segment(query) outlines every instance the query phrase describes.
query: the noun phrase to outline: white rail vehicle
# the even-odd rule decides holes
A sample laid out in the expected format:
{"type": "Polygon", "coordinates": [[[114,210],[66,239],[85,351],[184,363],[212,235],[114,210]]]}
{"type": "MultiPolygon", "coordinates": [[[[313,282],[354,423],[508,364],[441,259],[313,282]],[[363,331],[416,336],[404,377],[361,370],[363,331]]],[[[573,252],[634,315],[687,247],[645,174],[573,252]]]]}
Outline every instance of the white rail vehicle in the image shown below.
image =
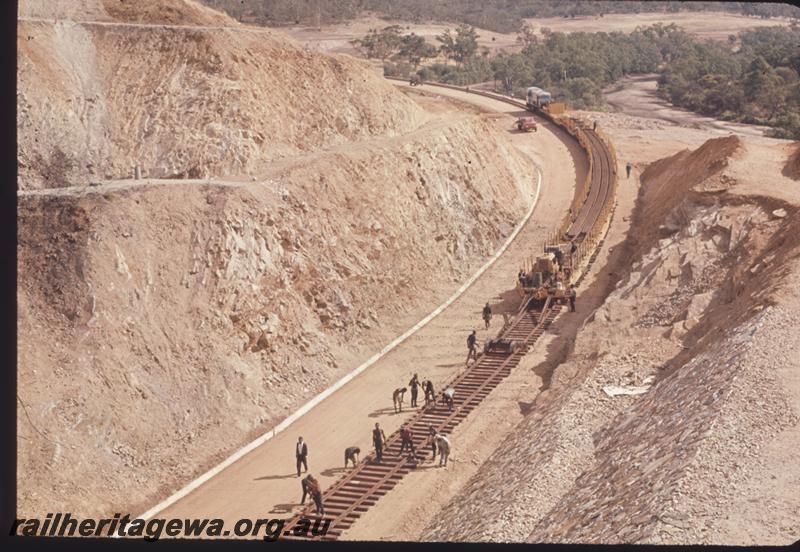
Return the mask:
{"type": "Polygon", "coordinates": [[[540,109],[544,108],[552,102],[552,96],[549,92],[537,87],[530,87],[527,89],[526,102],[527,106],[532,109],[540,109]]]}

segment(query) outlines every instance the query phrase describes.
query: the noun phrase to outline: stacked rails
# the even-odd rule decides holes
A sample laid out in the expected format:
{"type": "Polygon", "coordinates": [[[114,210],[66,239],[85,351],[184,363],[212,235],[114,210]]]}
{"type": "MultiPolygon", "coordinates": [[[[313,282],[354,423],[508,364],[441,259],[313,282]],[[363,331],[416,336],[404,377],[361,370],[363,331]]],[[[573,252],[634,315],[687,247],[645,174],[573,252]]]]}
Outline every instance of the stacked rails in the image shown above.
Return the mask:
{"type": "Polygon", "coordinates": [[[600,218],[605,206],[609,203],[609,196],[612,192],[612,185],[615,169],[612,165],[610,151],[605,143],[593,129],[582,129],[590,145],[589,150],[591,157],[591,183],[588,196],[578,215],[566,232],[568,238],[573,239],[581,234],[588,235],[595,229],[595,224],[600,218]]]}
{"type": "MultiPolygon", "coordinates": [[[[443,403],[422,408],[407,423],[414,435],[413,442],[419,457],[428,453],[423,449],[428,437],[428,430],[431,425],[439,432],[448,435],[508,376],[529,348],[544,332],[560,311],[560,305],[551,305],[549,300],[541,310],[522,311],[501,334],[502,338],[519,340],[523,345],[515,353],[495,352],[481,354],[476,362],[453,380],[448,386],[455,389],[454,403],[452,411],[443,403]]],[[[330,520],[328,531],[323,535],[299,537],[292,534],[287,530],[281,538],[285,540],[335,540],[384,495],[390,491],[412,468],[406,454],[400,454],[401,440],[399,429],[387,438],[381,464],[374,463],[374,453],[370,454],[353,469],[326,490],[323,495],[323,503],[326,511],[325,520],[330,520]]],[[[311,512],[313,506],[309,505],[285,525],[292,528],[303,518],[315,521],[319,518],[311,512]]]]}

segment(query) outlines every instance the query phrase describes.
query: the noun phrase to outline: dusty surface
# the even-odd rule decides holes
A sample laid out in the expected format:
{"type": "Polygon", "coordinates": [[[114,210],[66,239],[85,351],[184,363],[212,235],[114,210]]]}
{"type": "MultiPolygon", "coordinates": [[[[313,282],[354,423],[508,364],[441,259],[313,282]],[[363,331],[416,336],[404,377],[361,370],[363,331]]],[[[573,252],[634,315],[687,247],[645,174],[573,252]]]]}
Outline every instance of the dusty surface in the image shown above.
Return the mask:
{"type": "MultiPolygon", "coordinates": [[[[342,451],[348,446],[360,446],[363,451],[370,449],[370,430],[374,422],[380,422],[388,434],[399,426],[406,415],[394,415],[389,400],[393,389],[406,384],[415,371],[423,378],[431,378],[437,388],[457,374],[463,366],[464,339],[471,328],[478,328],[480,309],[487,300],[494,304],[504,302],[513,289],[511,284],[522,260],[530,255],[532,241],[540,238],[558,223],[571,198],[576,173],[570,152],[558,138],[543,131],[537,135],[510,133],[516,146],[536,161],[558,159],[558,171],[543,166],[544,178],[541,199],[529,223],[505,253],[464,295],[424,328],[279,435],[164,512],[166,516],[211,515],[232,519],[261,512],[268,505],[272,514],[291,512],[298,507],[300,485],[294,473],[292,450],[297,435],[303,435],[310,448],[310,471],[319,478],[324,488],[341,475],[342,451]]],[[[394,534],[390,526],[402,519],[409,523],[418,504],[416,497],[399,494],[386,503],[393,515],[380,515],[380,505],[375,511],[383,521],[377,524],[365,519],[353,528],[348,538],[374,538],[378,535],[394,534]]],[[[441,487],[444,497],[450,484],[449,474],[425,469],[424,474],[441,487]]],[[[497,128],[506,129],[512,126],[513,117],[504,116],[493,119],[497,128]]],[[[492,102],[487,106],[481,102],[482,107],[505,110],[506,104],[492,102]]],[[[498,330],[495,326],[489,332],[478,329],[479,340],[498,330]]],[[[457,448],[453,456],[459,469],[462,465],[457,448]]],[[[473,96],[455,93],[451,95],[472,101],[473,96]]],[[[505,392],[514,395],[513,388],[505,387],[505,392]]]]}
{"type": "MultiPolygon", "coordinates": [[[[217,27],[218,17],[199,18],[193,11],[191,19],[170,17],[182,24],[167,28],[122,15],[117,24],[79,23],[69,20],[21,20],[18,24],[18,75],[19,189],[50,188],[132,177],[135,164],[140,166],[143,177],[167,178],[250,177],[270,168],[275,161],[354,141],[409,132],[424,122],[423,113],[366,65],[347,56],[331,57],[308,53],[286,37],[270,30],[255,32],[217,27]]],[[[183,3],[137,3],[137,10],[182,9],[183,3]]]]}
{"type": "MultiPolygon", "coordinates": [[[[310,151],[286,146],[292,152],[246,178],[103,180],[87,186],[79,170],[43,190],[39,162],[21,174],[18,212],[19,514],[30,515],[56,509],[84,516],[145,509],[273,425],[406,329],[447,298],[501,243],[528,207],[534,182],[532,157],[519,152],[506,125],[429,100],[415,103],[353,61],[348,65],[321,56],[304,54],[263,61],[271,66],[246,69],[253,82],[297,73],[297,67],[322,75],[333,64],[355,88],[361,94],[355,104],[331,99],[320,104],[301,82],[286,82],[285,104],[247,111],[254,104],[238,104],[238,118],[214,119],[223,136],[257,119],[289,115],[269,143],[286,144],[299,125],[309,125],[304,139],[310,151]],[[325,118],[354,113],[353,133],[325,118]]],[[[107,129],[120,141],[130,139],[104,122],[85,126],[81,119],[95,88],[73,91],[79,109],[59,118],[49,116],[60,99],[35,96],[30,81],[43,82],[51,69],[69,67],[79,76],[89,66],[110,62],[94,57],[106,39],[112,47],[128,36],[121,28],[63,23],[19,24],[37,37],[84,36],[87,54],[34,48],[25,38],[28,69],[21,68],[21,87],[29,91],[25,112],[20,114],[21,159],[34,159],[54,152],[54,142],[37,141],[35,128],[64,123],[63,133],[50,136],[58,143],[79,147],[75,155],[122,163],[104,138],[107,129]]],[[[144,79],[129,83],[101,103],[110,111],[123,111],[162,121],[146,143],[166,159],[208,159],[207,169],[226,173],[224,156],[237,149],[204,138],[179,154],[161,141],[175,135],[192,136],[217,107],[231,107],[215,92],[192,80],[205,94],[173,89],[158,99],[144,79]],[[204,103],[194,114],[175,97],[204,103]]],[[[189,71],[182,60],[194,31],[143,26],[131,31],[139,38],[115,53],[115,64],[149,66],[148,59],[177,68],[176,84],[189,71]],[[176,47],[144,53],[139,42],[163,41],[176,47]]],[[[206,31],[199,40],[208,47],[237,48],[242,45],[206,31]]],[[[109,84],[89,74],[87,87],[109,84]]],[[[266,37],[248,47],[273,47],[266,37]]],[[[374,395],[383,408],[387,393],[374,395]]]]}
{"type": "MultiPolygon", "coordinates": [[[[20,8],[18,94],[20,149],[18,328],[19,515],[28,516],[61,509],[83,516],[144,510],[261,433],[443,302],[502,241],[529,204],[536,164],[544,174],[540,205],[509,251],[454,304],[409,340],[279,435],[167,510],[165,517],[284,517],[297,508],[300,492],[292,451],[298,433],[310,443],[310,469],[326,487],[341,474],[342,449],[353,444],[367,450],[374,421],[393,431],[407,415],[393,415],[389,395],[416,372],[440,386],[463,368],[463,341],[487,299],[499,310],[513,303],[512,283],[520,262],[534,253],[570,203],[574,184],[586,169],[578,155],[544,127],[535,135],[511,132],[514,108],[485,98],[427,87],[403,94],[355,59],[315,55],[275,31],[249,29],[186,0],[124,4],[108,1],[30,2],[20,8]],[[146,180],[126,180],[134,164],[141,164],[146,180]]],[[[646,78],[610,95],[622,113],[576,113],[599,124],[614,142],[620,165],[634,163],[634,176],[622,179],[614,220],[592,271],[579,290],[578,313],[562,315],[514,373],[453,433],[453,463],[446,469],[425,467],[407,477],[344,535],[350,539],[765,544],[792,543],[800,532],[799,499],[800,394],[798,341],[798,144],[759,136],[760,128],[712,121],[654,101],[646,78]],[[644,395],[607,397],[605,385],[650,385],[644,395]]],[[[725,14],[647,14],[535,22],[555,30],[630,30],[639,25],[673,21],[699,34],[720,40],[739,29],[777,23],[725,14]]],[[[375,25],[368,20],[362,30],[333,29],[322,51],[346,50],[345,41],[375,25]]],[[[432,37],[445,27],[434,25],[414,31],[432,37]]],[[[487,46],[512,43],[513,35],[498,36],[487,46]]]]}
{"type": "MultiPolygon", "coordinates": [[[[765,20],[726,13],[646,13],[642,14],[608,14],[603,17],[545,18],[528,20],[541,39],[541,28],[562,32],[632,32],[637,27],[661,23],[665,25],[673,23],[682,27],[691,34],[704,38],[727,40],[729,35],[745,30],[767,26],[788,25],[790,21],[779,18],[765,20]]],[[[361,38],[372,28],[380,29],[390,25],[400,25],[405,33],[413,33],[425,37],[427,41],[437,46],[441,44],[434,38],[448,29],[454,30],[459,24],[446,22],[420,24],[366,17],[359,20],[337,25],[280,27],[279,29],[310,49],[322,52],[355,53],[355,48],[350,44],[351,40],[361,38]]],[[[517,35],[513,33],[499,33],[477,27],[479,46],[493,52],[502,49],[516,50],[522,47],[516,42],[517,35]]]]}
{"type": "Polygon", "coordinates": [[[791,21],[785,18],[777,18],[763,19],[723,12],[652,13],[634,14],[607,14],[602,17],[548,18],[530,20],[538,31],[542,27],[561,32],[631,32],[641,26],[648,26],[660,23],[664,25],[674,24],[683,28],[689,33],[699,37],[725,41],[729,35],[745,30],[770,26],[788,26],[791,21]]]}
{"type": "MultiPolygon", "coordinates": [[[[534,399],[532,411],[418,538],[425,540],[471,540],[553,542],[612,542],[784,544],[797,540],[800,504],[793,490],[800,475],[787,459],[798,443],[797,343],[790,330],[796,308],[797,208],[800,197],[795,183],[780,174],[789,152],[788,142],[742,141],[733,137],[707,143],[696,152],[683,151],[652,165],[642,177],[646,185],[625,241],[627,181],[622,181],[620,202],[607,243],[611,255],[603,271],[613,276],[606,284],[609,298],[591,314],[566,362],[539,365],[540,371],[555,366],[551,388],[534,399]],[[642,384],[652,375],[661,381],[643,396],[608,398],[601,387],[611,384],[642,384]],[[781,362],[775,364],[772,349],[780,350],[781,362]],[[754,505],[766,503],[772,508],[758,512],[754,505]]],[[[664,152],[679,142],[678,129],[664,123],[656,132],[651,122],[621,115],[597,116],[613,139],[622,160],[651,155],[651,143],[643,144],[639,132],[676,141],[659,143],[664,152]]],[[[703,137],[696,131],[683,140],[703,137]]]]}
{"type": "MultiPolygon", "coordinates": [[[[416,538],[420,531],[459,490],[527,411],[527,400],[543,388],[543,374],[532,371],[532,367],[543,354],[549,340],[546,335],[515,370],[456,430],[450,437],[453,447],[448,468],[442,469],[429,465],[408,475],[384,498],[345,533],[344,538],[351,540],[404,540],[416,538]]],[[[532,142],[534,159],[542,168],[546,185],[532,224],[518,237],[514,251],[509,250],[500,261],[492,283],[482,278],[484,289],[477,288],[478,297],[468,314],[454,308],[442,322],[442,329],[467,330],[472,326],[461,317],[475,318],[481,310],[480,294],[492,294],[491,303],[514,297],[510,283],[521,259],[541,250],[545,236],[558,225],[572,197],[575,182],[585,178],[586,165],[579,151],[569,140],[573,160],[577,159],[580,164],[571,168],[563,143],[540,130],[536,135],[514,134],[523,149],[532,142]]],[[[460,369],[463,349],[458,342],[445,349],[438,347],[425,348],[425,332],[421,332],[421,338],[414,353],[415,364],[422,366],[450,365],[460,369]]],[[[496,119],[502,127],[511,127],[518,114],[514,107],[486,98],[467,95],[447,89],[428,88],[424,93],[467,101],[483,109],[506,113],[504,117],[496,119]]],[[[539,121],[542,130],[552,128],[549,124],[539,121]]],[[[574,317],[564,314],[561,319],[574,317]]]]}

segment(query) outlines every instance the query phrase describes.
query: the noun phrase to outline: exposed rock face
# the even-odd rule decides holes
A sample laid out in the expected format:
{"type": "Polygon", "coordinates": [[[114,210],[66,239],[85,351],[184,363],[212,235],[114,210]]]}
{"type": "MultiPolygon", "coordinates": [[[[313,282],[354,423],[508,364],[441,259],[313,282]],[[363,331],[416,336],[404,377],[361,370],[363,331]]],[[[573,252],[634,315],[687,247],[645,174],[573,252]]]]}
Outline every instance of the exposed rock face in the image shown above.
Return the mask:
{"type": "Polygon", "coordinates": [[[492,253],[527,209],[533,182],[532,166],[479,118],[468,116],[426,126],[405,136],[385,138],[284,162],[256,182],[130,181],[25,193],[19,197],[19,389],[31,420],[47,433],[37,433],[20,405],[20,513],[51,508],[91,515],[144,506],[161,492],[172,490],[255,434],[263,432],[416,321],[408,318],[410,312],[455,288],[492,253]]]}
{"type": "MultiPolygon", "coordinates": [[[[193,3],[174,0],[165,3],[148,0],[126,8],[118,2],[90,2],[82,10],[60,6],[78,20],[102,20],[99,24],[67,20],[21,21],[18,26],[18,67],[19,189],[34,189],[86,184],[91,181],[130,178],[137,164],[146,178],[205,178],[211,176],[247,176],[265,171],[278,159],[360,139],[409,132],[421,123],[425,114],[411,101],[397,92],[365,63],[346,56],[332,57],[309,53],[276,32],[245,30],[226,18],[193,3]],[[179,25],[175,27],[151,27],[161,22],[179,25]]],[[[21,13],[41,16],[46,9],[23,9],[21,13]]]]}

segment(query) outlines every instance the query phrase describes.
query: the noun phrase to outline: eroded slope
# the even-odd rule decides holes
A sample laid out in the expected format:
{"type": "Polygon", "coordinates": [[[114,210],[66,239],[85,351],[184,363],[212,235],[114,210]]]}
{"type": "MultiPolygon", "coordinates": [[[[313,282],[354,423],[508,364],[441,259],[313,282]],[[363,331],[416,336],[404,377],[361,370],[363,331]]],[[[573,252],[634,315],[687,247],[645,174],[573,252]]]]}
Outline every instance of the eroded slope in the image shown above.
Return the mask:
{"type": "Polygon", "coordinates": [[[113,24],[80,23],[71,20],[21,21],[18,25],[18,135],[19,189],[53,188],[130,177],[138,164],[144,177],[165,178],[245,177],[265,171],[274,160],[348,142],[406,132],[418,127],[424,118],[422,111],[361,62],[347,56],[331,57],[309,53],[274,31],[251,31],[204,15],[209,10],[185,1],[147,2],[123,9],[110,2],[113,24]],[[150,24],[161,20],[150,12],[162,13],[182,26],[166,27],[150,24]],[[184,13],[188,5],[195,9],[183,18],[172,12],[184,13]]]}
{"type": "Polygon", "coordinates": [[[628,238],[613,255],[616,263],[606,269],[621,274],[618,283],[580,333],[568,358],[555,369],[548,389],[536,399],[529,415],[422,537],[432,539],[552,542],[628,542],[787,543],[797,531],[797,498],[765,479],[763,467],[786,482],[796,483],[799,475],[790,453],[798,444],[797,342],[790,328],[797,297],[794,287],[799,251],[797,204],[785,202],[787,180],[780,177],[782,162],[759,174],[758,181],[739,181],[741,166],[762,153],[734,138],[723,138],[652,164],[642,175],[643,186],[628,238]],[[607,397],[602,387],[614,385],[647,387],[654,379],[657,384],[643,395],[607,397]],[[768,516],[744,507],[754,501],[768,502],[773,508],[768,516]],[[723,507],[732,502],[740,505],[736,511],[723,507]]]}

